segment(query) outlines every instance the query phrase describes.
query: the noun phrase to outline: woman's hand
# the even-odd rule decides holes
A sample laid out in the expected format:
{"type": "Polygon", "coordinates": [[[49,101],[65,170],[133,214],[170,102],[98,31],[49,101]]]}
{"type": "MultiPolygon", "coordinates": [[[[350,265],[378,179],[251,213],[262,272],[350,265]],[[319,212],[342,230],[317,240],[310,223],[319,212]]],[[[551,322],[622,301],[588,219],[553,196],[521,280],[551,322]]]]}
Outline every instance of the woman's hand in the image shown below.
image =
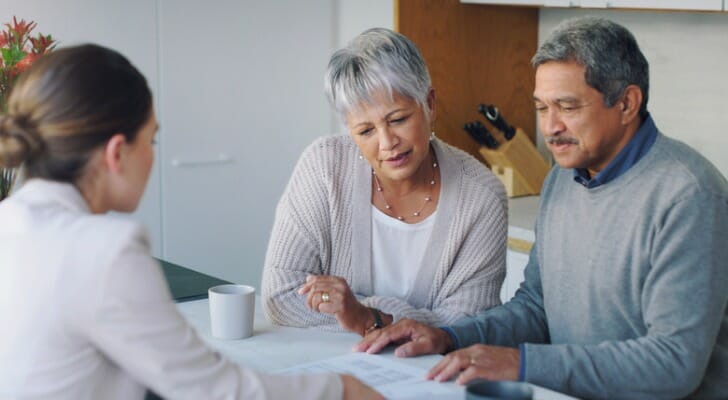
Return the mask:
{"type": "Polygon", "coordinates": [[[426,377],[438,381],[445,381],[460,373],[455,383],[464,384],[476,378],[492,380],[518,380],[520,364],[520,351],[515,348],[492,346],[477,344],[466,348],[449,353],[436,365],[429,371],[426,377]]]}
{"type": "Polygon", "coordinates": [[[298,294],[307,295],[307,304],[309,308],[316,311],[329,314],[333,314],[341,326],[346,330],[361,334],[370,326],[373,325],[373,318],[369,309],[358,301],[354,295],[345,279],[336,276],[324,275],[309,275],[306,279],[306,283],[299,289],[298,294]]]}

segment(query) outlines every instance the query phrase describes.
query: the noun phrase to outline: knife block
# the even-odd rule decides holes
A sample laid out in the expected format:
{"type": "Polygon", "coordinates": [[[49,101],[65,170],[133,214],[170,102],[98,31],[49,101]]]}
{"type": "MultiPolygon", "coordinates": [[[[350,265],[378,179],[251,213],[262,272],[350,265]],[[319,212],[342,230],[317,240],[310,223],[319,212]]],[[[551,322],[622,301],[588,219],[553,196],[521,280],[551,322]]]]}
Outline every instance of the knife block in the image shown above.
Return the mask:
{"type": "Polygon", "coordinates": [[[480,147],[479,152],[483,158],[490,166],[492,171],[501,181],[504,185],[508,196],[513,197],[539,194],[544,180],[550,168],[524,131],[518,128],[513,138],[507,141],[503,140],[496,149],[490,149],[486,147],[480,147]]]}

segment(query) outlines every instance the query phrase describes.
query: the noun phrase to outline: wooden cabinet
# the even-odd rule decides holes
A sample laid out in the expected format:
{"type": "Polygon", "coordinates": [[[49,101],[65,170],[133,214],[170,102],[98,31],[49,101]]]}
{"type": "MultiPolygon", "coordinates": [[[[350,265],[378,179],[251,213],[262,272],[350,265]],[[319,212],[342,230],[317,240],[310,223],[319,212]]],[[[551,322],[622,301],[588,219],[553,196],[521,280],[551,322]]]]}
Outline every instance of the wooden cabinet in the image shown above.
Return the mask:
{"type": "Polygon", "coordinates": [[[418,46],[429,68],[436,94],[436,114],[435,129],[436,135],[451,144],[469,152],[480,159],[478,152],[479,146],[464,132],[463,125],[467,122],[482,118],[477,111],[479,103],[496,104],[509,123],[523,129],[533,141],[535,134],[535,115],[532,98],[534,83],[534,73],[529,61],[537,49],[538,31],[538,9],[533,7],[488,6],[477,4],[465,4],[455,0],[400,0],[395,3],[395,28],[408,37],[418,46]]]}

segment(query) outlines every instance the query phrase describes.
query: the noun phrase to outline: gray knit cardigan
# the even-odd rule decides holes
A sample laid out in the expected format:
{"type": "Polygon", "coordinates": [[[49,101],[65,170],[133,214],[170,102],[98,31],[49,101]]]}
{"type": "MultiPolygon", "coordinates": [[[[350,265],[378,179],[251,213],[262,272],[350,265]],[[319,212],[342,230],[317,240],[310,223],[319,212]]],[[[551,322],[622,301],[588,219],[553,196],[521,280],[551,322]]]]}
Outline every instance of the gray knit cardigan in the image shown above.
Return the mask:
{"type": "Polygon", "coordinates": [[[406,298],[380,296],[372,290],[371,241],[371,168],[366,159],[360,159],[358,147],[348,135],[319,138],[304,151],[278,204],[265,262],[262,284],[262,303],[267,316],[274,323],[298,327],[317,326],[332,330],[342,330],[332,315],[317,312],[306,307],[305,297],[297,293],[308,274],[344,277],[361,303],[393,315],[395,320],[410,318],[430,324],[447,324],[500,304],[499,293],[504,277],[507,233],[507,200],[502,184],[484,165],[466,153],[437,139],[431,142],[439,163],[442,182],[440,197],[432,233],[414,286],[406,298]]]}

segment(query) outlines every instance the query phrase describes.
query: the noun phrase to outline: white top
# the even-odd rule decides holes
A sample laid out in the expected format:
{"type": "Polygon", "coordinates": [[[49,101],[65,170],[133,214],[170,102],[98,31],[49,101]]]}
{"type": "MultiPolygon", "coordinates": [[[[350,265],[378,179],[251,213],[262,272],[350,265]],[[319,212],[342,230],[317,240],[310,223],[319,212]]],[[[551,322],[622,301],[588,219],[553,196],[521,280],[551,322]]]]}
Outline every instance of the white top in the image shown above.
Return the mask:
{"type": "Polygon", "coordinates": [[[239,367],[204,345],[195,332],[180,314],[171,298],[160,267],[150,255],[147,236],[139,223],[106,215],[92,215],[80,193],[72,185],[31,179],[15,194],[0,203],[0,328],[0,399],[143,399],[147,386],[167,399],[198,399],[341,398],[342,382],[334,375],[299,377],[275,377],[239,367]]]}
{"type": "Polygon", "coordinates": [[[422,264],[423,257],[434,226],[436,211],[425,219],[415,224],[409,224],[398,220],[387,215],[372,205],[372,275],[374,292],[381,296],[388,296],[402,298],[407,298],[414,285],[422,264]]]}

